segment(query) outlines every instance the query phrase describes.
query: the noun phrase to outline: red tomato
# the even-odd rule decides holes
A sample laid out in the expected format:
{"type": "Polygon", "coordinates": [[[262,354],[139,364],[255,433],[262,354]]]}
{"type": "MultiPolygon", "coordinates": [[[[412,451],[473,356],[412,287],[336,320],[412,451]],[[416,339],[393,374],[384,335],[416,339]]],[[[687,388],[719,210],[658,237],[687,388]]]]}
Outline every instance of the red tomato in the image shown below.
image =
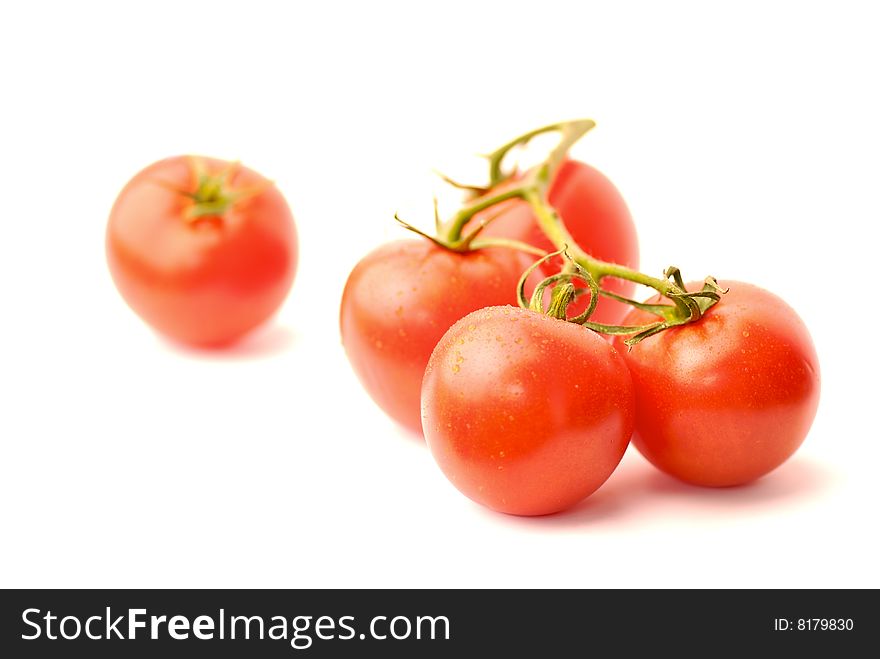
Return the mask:
{"type": "MultiPolygon", "coordinates": [[[[632,374],[636,395],[636,430],[633,442],[642,454],[658,468],[686,482],[706,486],[733,486],[751,481],[775,469],[794,453],[806,436],[816,412],[820,387],[819,363],[808,330],[792,308],[772,293],[747,283],[726,282],[730,290],[699,322],[662,332],[639,343],[628,353],[620,337],[615,340],[632,374]]],[[[657,318],[648,313],[632,309],[624,324],[645,324],[657,318]]],[[[699,290],[700,284],[688,284],[689,290],[699,290]]]]}
{"type": "Polygon", "coordinates": [[[152,327],[174,339],[191,344],[218,345],[231,342],[269,318],[282,303],[292,284],[297,263],[297,238],[292,214],[280,192],[260,174],[238,164],[212,159],[181,156],[158,161],[137,174],[123,189],[111,210],[106,237],[107,258],[114,281],[127,303],[152,327]]]}
{"type": "MultiPolygon", "coordinates": [[[[575,241],[588,253],[598,259],[638,269],[639,261],[638,241],[635,226],[622,196],[608,178],[591,166],[575,160],[568,160],[562,164],[550,189],[549,201],[559,214],[575,241]]],[[[506,204],[504,211],[485,228],[483,236],[502,236],[523,241],[550,252],[556,249],[541,230],[528,204],[519,200],[506,204]]],[[[613,300],[602,297],[591,319],[596,323],[618,324],[631,307],[613,300]]],[[[607,277],[603,282],[603,287],[627,298],[634,293],[635,285],[631,282],[607,277]]],[[[569,317],[579,314],[588,306],[589,296],[587,292],[568,308],[569,317]]],[[[547,277],[559,271],[561,260],[555,258],[542,267],[547,277]]],[[[484,219],[492,216],[496,209],[490,208],[479,217],[484,219]]]]}
{"type": "Polygon", "coordinates": [[[343,292],[340,315],[342,341],[351,364],[368,393],[389,416],[414,431],[421,433],[419,392],[426,365],[436,342],[454,322],[472,311],[486,306],[515,303],[517,282],[534,257],[506,248],[490,248],[463,254],[440,248],[424,238],[394,242],[381,246],[359,262],[350,275],[343,292]]]}
{"type": "Polygon", "coordinates": [[[557,512],[576,504],[603,484],[621,460],[633,431],[634,405],[631,377],[619,353],[597,334],[578,325],[516,307],[492,307],[473,312],[456,323],[440,340],[429,361],[422,387],[422,422],[428,446],[442,471],[459,490],[473,500],[498,511],[520,515],[539,515],[557,512]]]}

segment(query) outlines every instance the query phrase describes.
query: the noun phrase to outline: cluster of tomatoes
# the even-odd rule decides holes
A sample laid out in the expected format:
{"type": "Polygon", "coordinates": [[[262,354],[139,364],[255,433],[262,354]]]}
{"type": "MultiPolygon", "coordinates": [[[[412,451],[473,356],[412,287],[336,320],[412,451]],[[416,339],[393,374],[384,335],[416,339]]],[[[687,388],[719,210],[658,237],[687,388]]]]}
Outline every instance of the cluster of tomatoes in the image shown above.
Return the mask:
{"type": "MultiPolygon", "coordinates": [[[[366,391],[389,416],[424,438],[441,470],[463,494],[495,510],[520,515],[544,515],[570,507],[600,487],[618,465],[630,441],[653,465],[685,482],[707,486],[731,486],[757,479],[783,463],[805,439],[819,402],[819,367],[812,341],[799,316],[780,298],[751,284],[729,280],[685,284],[674,268],[662,280],[639,274],[637,232],[623,199],[612,183],[595,168],[568,157],[565,139],[540,168],[526,172],[503,172],[501,162],[510,149],[547,130],[586,132],[592,123],[573,122],[531,131],[490,156],[489,185],[471,190],[460,214],[438,225],[438,236],[421,235],[381,246],[361,260],[349,275],[341,301],[340,326],[344,350],[366,391]],[[644,303],[630,299],[637,283],[655,287],[657,295],[644,303]]],[[[203,159],[179,158],[159,162],[137,175],[120,195],[112,212],[107,235],[108,258],[116,283],[129,304],[156,328],[183,341],[213,345],[230,342],[271,315],[289,290],[296,265],[296,236],[290,212],[279,192],[261,176],[239,165],[203,159]]]]}

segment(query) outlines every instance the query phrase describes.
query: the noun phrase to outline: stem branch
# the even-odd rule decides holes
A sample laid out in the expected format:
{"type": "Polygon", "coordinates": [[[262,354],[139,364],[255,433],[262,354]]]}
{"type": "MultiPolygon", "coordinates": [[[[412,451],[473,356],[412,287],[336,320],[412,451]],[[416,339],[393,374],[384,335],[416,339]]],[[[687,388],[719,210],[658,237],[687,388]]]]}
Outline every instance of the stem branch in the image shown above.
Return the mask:
{"type": "MultiPolygon", "coordinates": [[[[660,279],[622,265],[596,259],[581,248],[573,238],[559,215],[549,202],[549,190],[572,145],[596,125],[592,120],[583,119],[553,124],[534,130],[512,140],[486,156],[489,160],[490,178],[487,195],[478,197],[466,204],[446,223],[437,222],[440,236],[431,239],[442,246],[459,251],[494,245],[537,252],[520,242],[500,238],[483,239],[477,237],[489,220],[485,221],[474,231],[463,237],[466,225],[480,212],[498,204],[515,199],[529,204],[539,227],[558,251],[544,256],[524,273],[518,285],[517,294],[520,305],[544,313],[543,291],[553,284],[549,315],[567,320],[565,309],[578,293],[572,283],[573,277],[586,281],[592,294],[589,309],[575,318],[568,319],[600,332],[609,334],[634,335],[625,342],[632,345],[667,328],[699,320],[705,311],[720,300],[720,295],[724,293],[712,277],[706,278],[702,291],[686,292],[679,269],[671,266],[660,279]],[[557,131],[560,135],[558,143],[539,166],[525,173],[520,180],[513,180],[513,174],[505,174],[501,166],[507,154],[517,146],[525,145],[536,136],[557,131]],[[604,325],[589,321],[600,294],[654,313],[662,319],[650,324],[632,327],[604,325]],[[604,277],[614,277],[649,287],[672,301],[673,305],[640,303],[600,289],[604,277]],[[535,269],[553,257],[562,255],[564,262],[561,272],[545,279],[535,288],[530,301],[526,300],[524,289],[526,280],[535,269]],[[492,194],[491,190],[503,183],[510,183],[510,187],[492,194]]],[[[476,193],[484,189],[473,187],[472,191],[476,193]]]]}

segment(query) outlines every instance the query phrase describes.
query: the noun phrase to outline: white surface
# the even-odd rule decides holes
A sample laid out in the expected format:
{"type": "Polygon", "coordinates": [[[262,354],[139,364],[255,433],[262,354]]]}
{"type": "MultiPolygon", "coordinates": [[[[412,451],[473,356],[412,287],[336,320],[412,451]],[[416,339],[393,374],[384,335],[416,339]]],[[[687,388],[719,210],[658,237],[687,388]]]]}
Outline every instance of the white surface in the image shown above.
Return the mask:
{"type": "Polygon", "coordinates": [[[877,563],[878,437],[876,422],[876,303],[855,297],[876,289],[867,278],[877,251],[880,167],[877,17],[873,3],[609,3],[470,3],[6,3],[0,11],[0,228],[0,501],[0,586],[414,586],[880,586],[877,563]],[[429,225],[432,165],[465,174],[476,169],[463,155],[491,148],[531,127],[573,116],[592,116],[599,124],[574,153],[602,169],[621,188],[639,225],[644,269],[656,272],[673,262],[694,278],[709,274],[752,281],[779,293],[800,312],[813,333],[824,373],[819,415],[803,448],[788,464],[752,487],[716,492],[683,487],[653,471],[633,449],[603,489],[575,510],[552,518],[522,519],[493,514],[469,502],[447,483],[420,442],[404,435],[374,407],[351,373],[337,337],[338,298],[349,269],[371,246],[402,234],[390,218],[395,210],[429,225]],[[276,321],[227,354],[187,352],[156,337],[124,305],[105,270],[103,235],[107,213],[119,189],[141,166],[178,152],[239,159],[278,182],[297,216],[303,253],[292,293],[276,321]]]}

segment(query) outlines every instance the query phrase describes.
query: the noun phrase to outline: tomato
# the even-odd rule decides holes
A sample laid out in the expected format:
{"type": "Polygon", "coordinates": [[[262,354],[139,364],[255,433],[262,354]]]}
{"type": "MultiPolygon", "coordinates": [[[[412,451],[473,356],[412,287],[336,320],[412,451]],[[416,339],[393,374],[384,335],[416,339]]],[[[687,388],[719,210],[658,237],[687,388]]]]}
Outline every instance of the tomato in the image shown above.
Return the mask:
{"type": "Polygon", "coordinates": [[[106,253],[111,274],[125,301],[152,327],[178,341],[201,345],[221,345],[235,340],[270,317],[283,302],[292,284],[297,263],[297,237],[292,215],[281,193],[265,178],[245,166],[213,159],[181,156],[165,159],[148,166],[128,182],[112,208],[106,232],[106,253]]]}
{"type": "MultiPolygon", "coordinates": [[[[721,284],[731,290],[714,306],[698,322],[667,330],[643,341],[627,352],[620,337],[616,341],[632,374],[636,397],[636,430],[633,442],[640,452],[661,470],[684,481],[702,486],[731,486],[746,483],[772,471],[794,453],[807,435],[818,405],[820,382],[818,359],[808,331],[793,309],[774,294],[750,284],[732,281],[721,284]]],[[[625,319],[625,324],[645,324],[657,318],[634,308],[625,319]]],[[[688,290],[698,290],[699,284],[688,284],[688,290]]]]}
{"type": "Polygon", "coordinates": [[[423,429],[430,451],[447,478],[466,496],[494,510],[520,515],[543,515],[567,509],[593,492],[609,477],[623,456],[634,427],[634,401],[631,377],[621,356],[603,337],[581,326],[516,307],[495,307],[479,310],[459,320],[439,341],[430,359],[421,389],[423,429]]]}
{"type": "Polygon", "coordinates": [[[492,305],[515,303],[517,282],[534,257],[506,248],[489,248],[462,254],[442,248],[425,239],[395,241],[381,246],[358,263],[351,273],[345,286],[340,309],[340,325],[343,344],[354,370],[369,394],[388,415],[411,430],[421,432],[419,391],[427,362],[436,343],[453,323],[473,310],[492,305]]]}
{"type": "MultiPolygon", "coordinates": [[[[588,253],[598,259],[638,269],[639,261],[638,241],[635,227],[628,209],[620,193],[607,177],[591,166],[575,160],[567,160],[560,166],[549,192],[549,202],[557,211],[575,241],[588,253]]],[[[481,235],[487,237],[502,236],[526,242],[549,252],[556,250],[540,228],[528,204],[518,200],[506,203],[503,212],[490,222],[481,235]]],[[[630,307],[611,299],[601,298],[591,319],[596,323],[618,324],[630,307]]],[[[603,282],[603,287],[622,296],[629,297],[635,292],[635,286],[632,282],[607,277],[603,282]]],[[[585,311],[589,301],[588,292],[569,307],[569,317],[585,311]]],[[[559,271],[561,259],[554,259],[542,266],[547,277],[559,271]]],[[[490,208],[480,215],[480,219],[490,218],[498,210],[490,208]]]]}

